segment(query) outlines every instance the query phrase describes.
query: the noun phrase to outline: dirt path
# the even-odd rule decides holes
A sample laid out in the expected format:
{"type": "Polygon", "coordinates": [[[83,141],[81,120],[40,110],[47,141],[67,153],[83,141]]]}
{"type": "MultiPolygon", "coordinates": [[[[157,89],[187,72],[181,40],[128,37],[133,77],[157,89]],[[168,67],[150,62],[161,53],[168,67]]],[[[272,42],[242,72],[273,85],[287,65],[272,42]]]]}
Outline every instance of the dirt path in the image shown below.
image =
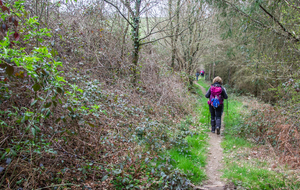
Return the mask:
{"type": "MultiPolygon", "coordinates": [[[[209,133],[209,151],[207,161],[206,172],[208,179],[204,182],[204,186],[195,187],[194,189],[211,190],[221,190],[225,189],[225,182],[223,182],[219,177],[223,174],[218,170],[222,169],[223,165],[222,161],[223,155],[223,149],[222,149],[220,144],[222,140],[222,136],[221,135],[217,135],[210,132],[209,133]]],[[[195,81],[195,84],[199,85],[204,95],[207,91],[195,81]]],[[[222,121],[221,134],[224,129],[223,121],[223,117],[222,116],[222,121]]]]}

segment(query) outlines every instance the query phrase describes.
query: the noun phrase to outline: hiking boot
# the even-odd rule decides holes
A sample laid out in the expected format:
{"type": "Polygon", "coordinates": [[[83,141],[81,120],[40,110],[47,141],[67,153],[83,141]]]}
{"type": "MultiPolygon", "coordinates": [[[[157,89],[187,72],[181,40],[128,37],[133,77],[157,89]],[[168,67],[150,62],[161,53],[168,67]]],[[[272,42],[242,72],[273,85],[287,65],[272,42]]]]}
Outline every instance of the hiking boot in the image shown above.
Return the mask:
{"type": "Polygon", "coordinates": [[[221,119],[217,119],[216,121],[216,125],[217,135],[221,134],[220,133],[221,125],[221,119]]]}
{"type": "Polygon", "coordinates": [[[215,124],[216,126],[215,120],[211,120],[211,132],[214,133],[215,133],[215,124]]]}

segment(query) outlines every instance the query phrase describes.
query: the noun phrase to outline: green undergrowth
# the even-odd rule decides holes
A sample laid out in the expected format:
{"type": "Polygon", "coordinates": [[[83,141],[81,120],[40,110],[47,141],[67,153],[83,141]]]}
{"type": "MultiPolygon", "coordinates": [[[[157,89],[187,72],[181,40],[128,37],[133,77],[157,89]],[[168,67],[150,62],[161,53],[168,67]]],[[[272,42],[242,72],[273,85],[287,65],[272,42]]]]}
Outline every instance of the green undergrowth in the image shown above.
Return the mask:
{"type": "Polygon", "coordinates": [[[224,173],[222,177],[231,180],[238,188],[243,189],[298,189],[299,185],[293,184],[293,179],[289,179],[285,173],[286,172],[272,170],[271,162],[258,158],[260,157],[256,158],[253,153],[253,150],[258,148],[259,145],[253,143],[243,137],[239,132],[242,128],[247,126],[243,126],[243,117],[242,113],[243,109],[247,109],[247,107],[242,105],[242,99],[233,95],[235,94],[228,94],[229,98],[228,109],[226,103],[225,105],[224,114],[225,130],[223,134],[224,136],[223,140],[221,144],[223,148],[224,154],[224,173]]]}
{"type": "Polygon", "coordinates": [[[191,180],[192,183],[200,184],[206,177],[206,176],[204,172],[204,168],[206,163],[206,150],[207,144],[206,140],[208,135],[204,132],[202,131],[195,135],[185,137],[185,139],[189,148],[179,147],[175,147],[169,150],[168,153],[170,154],[171,158],[175,160],[176,161],[171,164],[175,167],[183,171],[189,177],[187,178],[191,180]]]}
{"type": "Polygon", "coordinates": [[[251,147],[252,145],[245,139],[241,137],[236,135],[238,131],[243,125],[243,121],[241,113],[241,110],[244,109],[242,102],[237,99],[233,94],[229,94],[229,99],[224,101],[224,109],[223,120],[226,129],[224,133],[225,139],[222,143],[223,148],[227,149],[231,149],[233,147],[251,147]]]}
{"type": "Polygon", "coordinates": [[[196,120],[193,127],[192,124],[187,117],[186,121],[181,122],[181,127],[182,133],[187,133],[183,130],[188,129],[193,132],[185,137],[182,144],[178,144],[168,151],[168,153],[173,160],[172,165],[177,168],[184,172],[192,183],[197,184],[201,184],[202,181],[206,179],[206,175],[204,171],[204,168],[206,164],[207,144],[208,146],[207,140],[208,136],[206,132],[207,132],[207,125],[208,109],[206,101],[200,87],[194,84],[193,89],[199,96],[198,101],[195,106],[195,111],[198,115],[197,122],[196,120]]]}
{"type": "Polygon", "coordinates": [[[191,89],[199,95],[197,102],[193,102],[194,112],[184,118],[178,123],[163,122],[149,120],[140,124],[134,131],[132,140],[136,142],[141,147],[134,155],[128,156],[124,162],[114,166],[113,170],[110,171],[113,175],[112,183],[116,189],[131,188],[160,189],[167,187],[170,189],[189,189],[191,183],[199,185],[206,177],[204,170],[206,164],[207,146],[207,126],[208,110],[207,103],[199,86],[194,84],[191,89]],[[137,175],[136,171],[140,171],[137,175]]]}
{"type": "MultiPolygon", "coordinates": [[[[195,88],[197,93],[199,94],[201,98],[198,99],[198,107],[200,118],[199,116],[199,121],[201,124],[206,126],[206,132],[209,131],[210,126],[210,122],[209,117],[210,119],[210,114],[207,102],[208,100],[203,93],[200,87],[199,86],[194,84],[194,88],[195,88]]],[[[203,87],[204,87],[206,91],[209,89],[209,84],[202,78],[200,78],[197,83],[203,87]]]]}

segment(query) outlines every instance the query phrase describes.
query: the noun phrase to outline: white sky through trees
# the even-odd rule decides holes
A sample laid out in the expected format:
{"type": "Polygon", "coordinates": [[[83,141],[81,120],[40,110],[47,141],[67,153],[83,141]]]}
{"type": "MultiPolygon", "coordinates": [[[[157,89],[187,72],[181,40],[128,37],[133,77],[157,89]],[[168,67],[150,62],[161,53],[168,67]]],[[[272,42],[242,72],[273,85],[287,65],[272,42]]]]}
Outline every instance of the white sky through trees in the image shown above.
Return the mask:
{"type": "MultiPolygon", "coordinates": [[[[99,6],[105,6],[106,13],[109,14],[115,14],[116,12],[115,8],[109,6],[101,0],[77,0],[77,3],[73,0],[67,0],[69,1],[63,0],[51,0],[51,3],[60,3],[60,10],[62,11],[66,11],[71,12],[75,10],[82,9],[83,12],[85,10],[83,9],[94,7],[98,5],[99,6]]],[[[151,18],[151,17],[155,18],[156,17],[167,17],[168,15],[168,1],[166,0],[142,0],[142,11],[140,16],[142,17],[146,17],[146,15],[151,18]]],[[[121,5],[122,4],[121,0],[115,0],[114,2],[117,4],[121,5]]],[[[132,2],[131,0],[132,7],[134,7],[135,0],[133,0],[132,2]]],[[[123,12],[125,10],[119,9],[123,12]]],[[[124,14],[128,14],[126,13],[124,12],[124,14]]]]}

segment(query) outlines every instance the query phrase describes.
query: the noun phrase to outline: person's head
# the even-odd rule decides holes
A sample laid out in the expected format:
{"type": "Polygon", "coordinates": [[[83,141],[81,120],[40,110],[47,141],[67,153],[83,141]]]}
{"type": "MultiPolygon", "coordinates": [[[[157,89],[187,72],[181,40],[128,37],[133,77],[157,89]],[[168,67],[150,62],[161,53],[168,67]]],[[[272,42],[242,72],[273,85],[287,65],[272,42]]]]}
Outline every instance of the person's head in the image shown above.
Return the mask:
{"type": "Polygon", "coordinates": [[[215,77],[213,80],[213,84],[217,82],[221,84],[222,84],[223,81],[222,80],[219,76],[215,77]]]}

